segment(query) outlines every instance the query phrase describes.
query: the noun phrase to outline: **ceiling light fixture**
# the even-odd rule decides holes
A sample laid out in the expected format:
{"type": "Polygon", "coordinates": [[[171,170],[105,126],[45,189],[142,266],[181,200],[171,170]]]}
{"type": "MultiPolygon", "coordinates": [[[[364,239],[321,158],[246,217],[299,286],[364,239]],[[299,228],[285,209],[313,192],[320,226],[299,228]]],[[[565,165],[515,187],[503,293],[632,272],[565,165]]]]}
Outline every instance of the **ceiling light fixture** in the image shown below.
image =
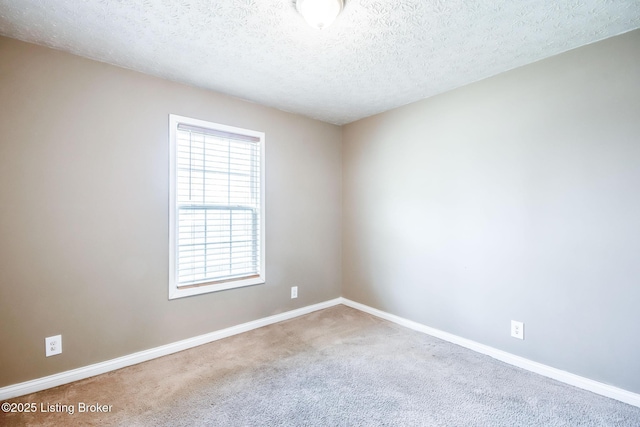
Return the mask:
{"type": "Polygon", "coordinates": [[[344,0],[296,0],[296,7],[299,13],[304,17],[308,24],[315,28],[320,29],[328,27],[335,19],[342,10],[344,6],[344,0]]]}

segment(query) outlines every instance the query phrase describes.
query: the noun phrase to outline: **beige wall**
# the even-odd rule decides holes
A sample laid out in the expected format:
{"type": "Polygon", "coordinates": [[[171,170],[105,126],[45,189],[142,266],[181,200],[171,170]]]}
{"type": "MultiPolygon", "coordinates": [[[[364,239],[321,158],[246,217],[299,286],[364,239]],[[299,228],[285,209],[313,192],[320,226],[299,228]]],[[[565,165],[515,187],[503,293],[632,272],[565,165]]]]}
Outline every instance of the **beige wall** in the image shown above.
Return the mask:
{"type": "Polygon", "coordinates": [[[192,87],[182,85],[10,39],[0,38],[0,340],[0,387],[91,364],[340,296],[341,180],[341,131],[338,127],[192,87]],[[172,113],[266,132],[266,184],[267,284],[168,301],[168,115],[172,113]],[[48,358],[44,356],[44,337],[56,334],[63,334],[63,355],[48,358]],[[299,285],[299,299],[291,300],[288,293],[291,285],[299,285]]]}
{"type": "Polygon", "coordinates": [[[433,98],[350,124],[343,127],[343,293],[345,297],[526,358],[636,392],[640,392],[640,127],[640,30],[538,62],[433,98]],[[525,322],[525,341],[508,336],[511,318],[525,322]]]}

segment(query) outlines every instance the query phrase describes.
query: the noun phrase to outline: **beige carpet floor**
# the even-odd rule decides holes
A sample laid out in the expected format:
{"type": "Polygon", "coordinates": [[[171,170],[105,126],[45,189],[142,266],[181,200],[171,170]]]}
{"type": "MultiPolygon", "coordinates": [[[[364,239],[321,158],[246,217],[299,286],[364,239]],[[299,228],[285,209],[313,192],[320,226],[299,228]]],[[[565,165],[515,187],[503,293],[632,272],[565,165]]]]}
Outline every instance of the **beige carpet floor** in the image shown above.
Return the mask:
{"type": "Polygon", "coordinates": [[[344,306],[337,306],[168,356],[81,381],[13,399],[12,402],[35,403],[38,407],[59,404],[74,405],[74,413],[64,412],[9,414],[0,413],[0,426],[67,426],[71,425],[120,426],[272,426],[276,425],[361,426],[379,425],[424,426],[640,426],[640,409],[550,380],[449,343],[415,332],[344,306]],[[112,405],[109,413],[78,413],[78,404],[112,405]]]}

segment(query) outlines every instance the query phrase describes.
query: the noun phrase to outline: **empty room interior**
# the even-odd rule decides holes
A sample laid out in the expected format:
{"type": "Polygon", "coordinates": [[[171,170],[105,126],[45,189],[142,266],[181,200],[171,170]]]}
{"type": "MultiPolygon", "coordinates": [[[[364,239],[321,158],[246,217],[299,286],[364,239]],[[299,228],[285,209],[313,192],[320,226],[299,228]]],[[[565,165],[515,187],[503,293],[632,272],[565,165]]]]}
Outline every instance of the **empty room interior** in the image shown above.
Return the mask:
{"type": "Polygon", "coordinates": [[[213,425],[640,426],[640,3],[634,0],[529,1],[411,0],[72,1],[0,0],[0,425],[213,425]]]}

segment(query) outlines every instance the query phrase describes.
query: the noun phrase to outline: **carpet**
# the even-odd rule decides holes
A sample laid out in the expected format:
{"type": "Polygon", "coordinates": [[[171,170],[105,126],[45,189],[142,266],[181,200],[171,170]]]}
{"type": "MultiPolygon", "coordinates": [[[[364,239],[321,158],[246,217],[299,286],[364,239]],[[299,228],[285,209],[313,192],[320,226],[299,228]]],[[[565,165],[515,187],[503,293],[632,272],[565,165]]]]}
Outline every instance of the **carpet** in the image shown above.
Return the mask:
{"type": "Polygon", "coordinates": [[[67,411],[29,414],[0,414],[0,425],[52,426],[67,425],[180,426],[551,426],[640,426],[640,408],[629,405],[543,377],[447,342],[413,331],[341,305],[168,356],[77,382],[14,399],[13,402],[74,405],[74,414],[67,411]],[[78,403],[112,405],[109,412],[78,412],[78,403]]]}

